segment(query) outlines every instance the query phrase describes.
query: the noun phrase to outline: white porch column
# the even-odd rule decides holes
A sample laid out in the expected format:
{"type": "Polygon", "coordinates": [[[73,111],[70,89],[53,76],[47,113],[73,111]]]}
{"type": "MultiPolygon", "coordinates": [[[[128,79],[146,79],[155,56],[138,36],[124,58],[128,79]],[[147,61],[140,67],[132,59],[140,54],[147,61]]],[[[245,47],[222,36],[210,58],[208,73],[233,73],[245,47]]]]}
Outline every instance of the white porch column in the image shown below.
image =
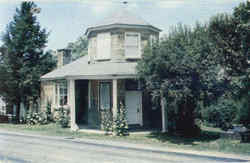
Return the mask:
{"type": "Polygon", "coordinates": [[[71,130],[75,131],[79,129],[76,123],[75,103],[75,80],[68,80],[69,93],[68,91],[69,98],[68,96],[69,100],[68,102],[70,106],[70,111],[71,123],[70,121],[71,125],[70,123],[71,127],[71,130]]]}
{"type": "Polygon", "coordinates": [[[113,113],[113,117],[116,117],[118,110],[118,89],[117,91],[118,84],[117,79],[113,79],[113,85],[112,83],[113,87],[113,92],[112,90],[113,94],[113,107],[112,109],[113,113]]]}
{"type": "Polygon", "coordinates": [[[91,107],[91,80],[89,80],[88,83],[88,109],[91,109],[92,105],[91,107]]]}
{"type": "Polygon", "coordinates": [[[166,102],[165,97],[164,99],[163,95],[161,95],[161,105],[162,119],[162,131],[163,133],[168,132],[167,124],[168,126],[167,122],[168,124],[168,119],[166,109],[165,111],[166,107],[165,109],[166,102]]]}

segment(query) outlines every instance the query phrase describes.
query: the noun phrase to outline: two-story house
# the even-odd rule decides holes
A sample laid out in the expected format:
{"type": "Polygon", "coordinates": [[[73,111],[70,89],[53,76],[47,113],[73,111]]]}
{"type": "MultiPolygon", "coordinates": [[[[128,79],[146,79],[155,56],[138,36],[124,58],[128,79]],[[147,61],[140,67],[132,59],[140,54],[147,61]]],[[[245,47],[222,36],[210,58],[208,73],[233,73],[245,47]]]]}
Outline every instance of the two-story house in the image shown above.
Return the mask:
{"type": "Polygon", "coordinates": [[[42,92],[41,96],[43,107],[49,102],[52,103],[52,107],[57,107],[61,105],[66,105],[70,106],[71,122],[71,127],[73,130],[78,128],[79,125],[87,125],[91,127],[95,127],[100,128],[103,116],[103,112],[109,110],[114,116],[117,113],[121,103],[127,108],[127,117],[129,126],[137,126],[160,127],[161,121],[161,111],[152,106],[150,95],[145,91],[141,90],[140,83],[136,80],[137,74],[136,69],[137,61],[141,59],[142,53],[145,46],[151,41],[159,39],[159,33],[161,30],[151,25],[135,15],[132,14],[125,10],[119,10],[94,26],[88,28],[85,33],[89,41],[88,50],[88,55],[53,71],[41,77],[42,83],[42,92]]]}

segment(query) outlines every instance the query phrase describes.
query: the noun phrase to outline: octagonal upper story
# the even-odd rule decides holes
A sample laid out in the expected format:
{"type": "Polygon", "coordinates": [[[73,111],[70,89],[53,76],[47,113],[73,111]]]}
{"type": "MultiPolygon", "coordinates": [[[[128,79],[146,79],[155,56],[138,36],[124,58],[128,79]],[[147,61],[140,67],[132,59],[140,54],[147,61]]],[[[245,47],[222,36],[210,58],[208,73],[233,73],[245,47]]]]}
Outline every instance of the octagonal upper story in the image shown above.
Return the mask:
{"type": "Polygon", "coordinates": [[[88,50],[89,62],[92,63],[107,61],[116,62],[127,62],[133,60],[140,59],[142,52],[143,48],[151,41],[159,39],[159,34],[161,30],[158,28],[153,26],[138,16],[135,15],[125,9],[120,9],[104,19],[95,25],[88,28],[85,33],[88,38],[89,43],[88,50]]]}

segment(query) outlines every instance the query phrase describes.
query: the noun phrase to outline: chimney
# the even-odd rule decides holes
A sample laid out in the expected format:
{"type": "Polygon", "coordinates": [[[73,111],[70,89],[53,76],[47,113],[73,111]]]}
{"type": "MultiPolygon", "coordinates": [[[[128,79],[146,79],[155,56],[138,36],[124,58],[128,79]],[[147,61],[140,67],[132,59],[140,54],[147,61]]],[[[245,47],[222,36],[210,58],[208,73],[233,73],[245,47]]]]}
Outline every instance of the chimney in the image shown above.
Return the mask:
{"type": "Polygon", "coordinates": [[[69,49],[59,49],[56,51],[57,57],[57,68],[59,68],[65,65],[70,63],[72,61],[71,50],[69,49]]]}

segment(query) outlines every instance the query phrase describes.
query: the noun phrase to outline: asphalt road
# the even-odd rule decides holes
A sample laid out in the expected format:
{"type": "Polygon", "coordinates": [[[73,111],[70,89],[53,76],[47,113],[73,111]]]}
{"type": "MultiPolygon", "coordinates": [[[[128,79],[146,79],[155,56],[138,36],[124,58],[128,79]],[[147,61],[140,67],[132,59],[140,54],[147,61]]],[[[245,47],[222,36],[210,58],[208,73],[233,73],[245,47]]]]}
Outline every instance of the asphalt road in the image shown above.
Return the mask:
{"type": "Polygon", "coordinates": [[[248,160],[244,159],[227,158],[219,157],[190,154],[178,152],[172,152],[157,150],[151,150],[133,146],[131,147],[127,146],[117,143],[109,143],[105,142],[101,143],[94,143],[93,141],[72,139],[62,138],[42,137],[26,135],[21,135],[13,133],[5,133],[0,130],[0,163],[61,163],[130,163],[182,163],[180,162],[189,163],[194,163],[199,162],[204,163],[227,162],[248,162],[248,160]]]}

